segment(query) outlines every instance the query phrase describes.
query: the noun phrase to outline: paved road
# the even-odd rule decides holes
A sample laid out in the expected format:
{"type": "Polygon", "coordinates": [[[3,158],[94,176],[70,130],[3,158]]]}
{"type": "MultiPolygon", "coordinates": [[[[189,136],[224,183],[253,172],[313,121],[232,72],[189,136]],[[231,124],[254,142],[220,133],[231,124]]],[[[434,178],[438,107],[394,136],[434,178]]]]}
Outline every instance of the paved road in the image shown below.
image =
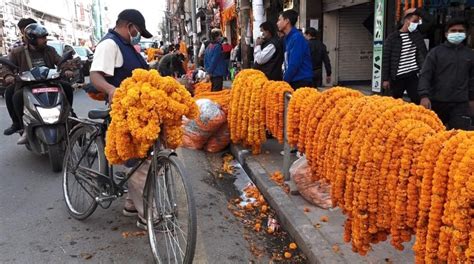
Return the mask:
{"type": "MultiPolygon", "coordinates": [[[[115,201],[110,209],[104,210],[99,208],[90,218],[82,222],[70,218],[66,210],[61,190],[62,174],[51,172],[47,157],[35,155],[16,143],[18,135],[7,137],[0,134],[0,263],[151,263],[150,251],[146,237],[123,238],[121,232],[137,231],[134,218],[128,218],[120,214],[123,200],[115,201]]],[[[199,151],[181,150],[183,162],[192,173],[191,178],[198,210],[198,242],[195,263],[249,263],[253,258],[248,249],[248,244],[243,237],[244,230],[240,222],[235,220],[226,207],[227,203],[225,194],[214,184],[215,180],[208,171],[210,168],[209,159],[199,151]]],[[[88,109],[95,107],[103,107],[103,104],[93,102],[80,90],[75,96],[74,108],[79,116],[85,116],[88,109]]],[[[0,99],[0,131],[11,125],[6,111],[4,99],[0,99]]]]}

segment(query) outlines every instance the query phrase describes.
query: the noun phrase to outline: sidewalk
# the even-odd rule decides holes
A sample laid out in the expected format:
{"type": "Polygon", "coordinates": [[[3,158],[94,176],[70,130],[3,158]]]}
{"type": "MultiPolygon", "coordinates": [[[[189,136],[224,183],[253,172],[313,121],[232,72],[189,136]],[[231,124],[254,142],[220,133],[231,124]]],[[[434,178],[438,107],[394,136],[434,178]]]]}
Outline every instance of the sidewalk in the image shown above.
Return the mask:
{"type": "MultiPolygon", "coordinates": [[[[262,154],[255,156],[250,155],[249,151],[244,149],[240,146],[231,145],[231,151],[264,195],[270,204],[277,212],[281,223],[298,244],[311,263],[414,263],[414,257],[412,249],[414,240],[405,245],[405,251],[399,251],[390,245],[389,240],[373,246],[373,250],[367,256],[363,257],[351,251],[351,244],[343,242],[344,222],[347,218],[337,207],[332,210],[325,210],[310,204],[298,195],[286,194],[283,190],[270,180],[269,175],[277,170],[281,171],[283,166],[283,157],[279,152],[284,148],[274,139],[270,139],[262,146],[262,154]],[[322,216],[327,216],[330,220],[324,223],[320,220],[322,216]],[[304,208],[309,208],[309,212],[304,212],[304,208]]],[[[291,160],[297,160],[294,155],[291,160]]]]}

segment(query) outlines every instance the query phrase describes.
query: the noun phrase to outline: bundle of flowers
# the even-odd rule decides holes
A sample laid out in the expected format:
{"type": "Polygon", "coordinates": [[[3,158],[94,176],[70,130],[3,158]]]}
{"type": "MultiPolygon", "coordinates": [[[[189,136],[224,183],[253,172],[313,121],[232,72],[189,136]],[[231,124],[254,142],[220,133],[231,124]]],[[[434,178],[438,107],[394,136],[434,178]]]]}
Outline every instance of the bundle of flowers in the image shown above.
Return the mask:
{"type": "Polygon", "coordinates": [[[264,86],[265,100],[265,123],[268,131],[281,143],[283,143],[284,121],[284,112],[285,102],[284,97],[287,92],[291,93],[294,91],[289,84],[285,82],[281,81],[267,81],[264,86]]]}
{"type": "Polygon", "coordinates": [[[211,92],[211,88],[212,84],[209,82],[198,82],[193,85],[194,87],[194,95],[197,96],[203,93],[211,92]]]}
{"type": "Polygon", "coordinates": [[[116,90],[112,101],[110,114],[112,121],[107,131],[105,152],[107,158],[111,164],[120,164],[132,158],[144,158],[161,133],[167,147],[177,148],[182,143],[182,117],[195,118],[199,112],[194,100],[188,91],[174,79],[170,77],[161,77],[156,70],[147,71],[142,69],[133,70],[132,76],[124,80],[116,90]]]}
{"type": "Polygon", "coordinates": [[[251,147],[254,154],[260,153],[261,149],[261,144],[266,140],[265,129],[265,99],[263,87],[268,80],[263,73],[257,70],[246,69],[240,72],[234,81],[231,91],[231,99],[228,120],[232,143],[241,143],[245,146],[251,147]]]}

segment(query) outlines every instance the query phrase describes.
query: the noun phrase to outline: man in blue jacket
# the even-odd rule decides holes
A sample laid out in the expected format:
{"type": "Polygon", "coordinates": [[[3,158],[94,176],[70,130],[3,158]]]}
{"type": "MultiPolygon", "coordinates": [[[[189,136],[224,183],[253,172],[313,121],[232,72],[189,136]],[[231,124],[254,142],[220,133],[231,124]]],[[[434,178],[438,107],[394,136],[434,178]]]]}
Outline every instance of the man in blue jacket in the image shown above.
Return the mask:
{"type": "Polygon", "coordinates": [[[221,40],[222,35],[220,29],[213,29],[211,32],[211,42],[206,49],[204,61],[205,67],[206,72],[207,72],[212,84],[211,91],[221,91],[223,87],[223,79],[226,74],[227,70],[227,66],[225,62],[221,40]]]}
{"type": "Polygon", "coordinates": [[[308,44],[302,33],[300,32],[294,27],[298,18],[298,13],[293,10],[286,10],[280,14],[277,24],[279,31],[285,34],[285,49],[284,72],[283,79],[291,85],[295,89],[302,87],[308,87],[313,86],[312,58],[308,44]]]}

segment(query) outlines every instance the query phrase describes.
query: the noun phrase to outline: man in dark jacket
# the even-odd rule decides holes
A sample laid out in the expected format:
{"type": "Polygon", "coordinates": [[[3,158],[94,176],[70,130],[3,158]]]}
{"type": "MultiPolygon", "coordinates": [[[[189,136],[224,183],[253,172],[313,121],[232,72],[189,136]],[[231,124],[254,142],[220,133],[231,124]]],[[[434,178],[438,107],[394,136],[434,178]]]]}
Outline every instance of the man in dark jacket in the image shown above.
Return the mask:
{"type": "MultiPolygon", "coordinates": [[[[40,24],[34,23],[28,25],[24,30],[24,40],[26,45],[17,46],[9,55],[9,61],[18,66],[18,71],[21,72],[29,71],[34,67],[44,66],[50,68],[55,68],[62,59],[53,47],[47,45],[47,41],[48,31],[40,24]]],[[[6,104],[12,106],[14,110],[14,115],[11,115],[13,123],[12,126],[4,131],[4,135],[10,135],[22,129],[23,106],[23,93],[21,81],[16,81],[13,72],[8,67],[2,67],[2,71],[0,75],[4,78],[5,82],[10,87],[6,90],[14,90],[14,93],[6,96],[6,104]]],[[[69,78],[73,76],[73,70],[78,67],[72,62],[64,63],[60,66],[64,76],[69,78]]],[[[73,100],[73,88],[68,84],[64,82],[63,88],[70,105],[72,106],[73,100]]],[[[17,144],[25,144],[28,140],[25,132],[18,141],[17,144]]]]}
{"type": "Polygon", "coordinates": [[[294,27],[298,19],[298,13],[293,10],[286,10],[280,14],[277,24],[279,30],[285,34],[285,44],[284,68],[285,70],[283,79],[291,85],[295,89],[302,87],[313,86],[313,76],[311,56],[309,47],[307,42],[303,35],[300,31],[294,27]]]}
{"type": "Polygon", "coordinates": [[[382,70],[383,88],[387,91],[389,90],[394,98],[402,98],[406,90],[412,103],[419,104],[420,99],[417,92],[418,82],[418,74],[426,57],[427,49],[422,34],[417,30],[421,17],[421,11],[417,9],[414,8],[406,10],[404,18],[404,23],[401,29],[389,35],[385,41],[383,53],[383,66],[382,70]]]}
{"type": "Polygon", "coordinates": [[[436,112],[445,125],[449,128],[467,129],[469,126],[469,101],[474,101],[474,52],[465,46],[463,43],[466,38],[467,24],[463,19],[453,19],[447,23],[445,34],[447,41],[434,49],[429,53],[421,71],[418,93],[421,98],[421,105],[436,112]]]}
{"type": "Polygon", "coordinates": [[[184,55],[178,50],[176,50],[172,53],[170,53],[162,57],[159,63],[158,68],[160,75],[165,76],[179,77],[186,73],[183,67],[183,63],[185,59],[184,55]]]}
{"type": "Polygon", "coordinates": [[[211,81],[212,85],[212,91],[221,91],[223,87],[223,79],[227,71],[227,67],[225,63],[222,45],[221,40],[222,32],[218,29],[213,29],[211,33],[211,42],[207,48],[206,48],[204,61],[205,65],[205,69],[211,81]]]}
{"type": "Polygon", "coordinates": [[[266,21],[260,25],[260,30],[262,34],[262,37],[259,37],[256,41],[256,45],[254,51],[254,68],[259,70],[263,72],[269,80],[279,81],[282,80],[282,66],[284,58],[283,55],[283,49],[282,44],[278,37],[277,38],[276,28],[274,24],[268,21],[266,21]]]}
{"type": "Polygon", "coordinates": [[[313,70],[314,77],[313,78],[313,82],[316,87],[322,87],[322,67],[323,61],[326,71],[326,82],[329,83],[331,82],[331,73],[332,75],[330,60],[328,54],[326,45],[316,38],[317,36],[317,32],[315,28],[309,27],[305,32],[305,36],[308,41],[311,53],[312,58],[313,70]]]}
{"type": "MultiPolygon", "coordinates": [[[[11,84],[6,87],[5,94],[5,100],[7,109],[11,119],[13,121],[12,125],[8,128],[4,130],[4,135],[10,135],[16,132],[21,128],[20,123],[14,109],[13,101],[13,97],[15,90],[15,84],[11,84]]],[[[24,46],[26,43],[24,35],[24,30],[27,26],[37,22],[33,19],[29,18],[21,18],[17,25],[22,35],[21,37],[13,46],[14,49],[21,46],[24,46]]],[[[7,69],[6,66],[2,66],[0,65],[3,69],[0,68],[0,72],[4,73],[7,69]]],[[[6,75],[5,73],[1,75],[6,75]]]]}

